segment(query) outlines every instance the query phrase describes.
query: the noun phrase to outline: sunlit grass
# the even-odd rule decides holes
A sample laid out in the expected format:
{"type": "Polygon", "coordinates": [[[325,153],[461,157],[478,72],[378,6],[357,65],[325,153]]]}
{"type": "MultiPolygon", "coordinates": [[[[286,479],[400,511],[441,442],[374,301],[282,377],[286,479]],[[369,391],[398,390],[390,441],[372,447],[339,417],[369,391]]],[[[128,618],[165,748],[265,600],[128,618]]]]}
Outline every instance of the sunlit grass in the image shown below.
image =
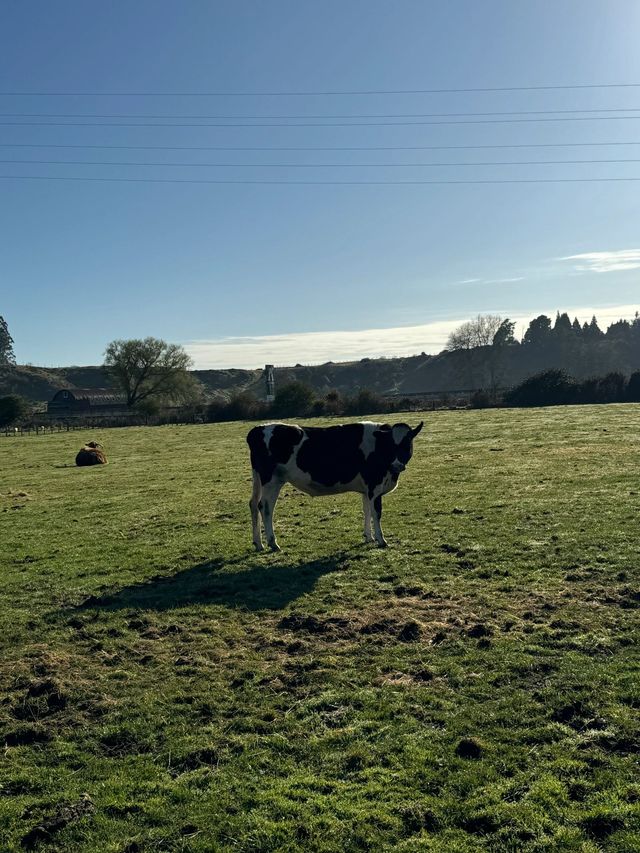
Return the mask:
{"type": "Polygon", "coordinates": [[[249,512],[250,476],[244,424],[129,429],[0,439],[0,722],[6,745],[0,773],[0,849],[19,850],[22,839],[43,821],[50,834],[32,842],[55,851],[267,850],[628,851],[640,848],[638,767],[640,687],[638,650],[640,459],[640,406],[627,405],[516,411],[427,413],[412,462],[394,494],[385,499],[386,552],[361,545],[361,502],[355,495],[311,500],[287,487],[277,507],[276,524],[281,554],[256,555],[252,550],[249,512]],[[90,437],[103,442],[110,464],[80,470],[72,465],[77,448],[90,437]]]}

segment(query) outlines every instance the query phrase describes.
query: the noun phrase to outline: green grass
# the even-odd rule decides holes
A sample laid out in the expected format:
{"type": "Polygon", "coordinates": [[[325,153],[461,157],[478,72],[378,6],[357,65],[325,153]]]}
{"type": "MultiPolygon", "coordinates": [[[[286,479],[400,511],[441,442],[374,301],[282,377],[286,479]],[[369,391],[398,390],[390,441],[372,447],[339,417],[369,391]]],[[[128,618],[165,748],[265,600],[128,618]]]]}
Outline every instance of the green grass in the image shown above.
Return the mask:
{"type": "Polygon", "coordinates": [[[250,550],[250,473],[243,424],[147,428],[0,439],[0,728],[7,745],[0,762],[0,850],[20,850],[23,843],[54,851],[447,851],[640,851],[640,702],[639,631],[640,405],[517,411],[427,413],[410,467],[385,505],[386,551],[361,545],[361,507],[357,495],[311,500],[287,487],[278,506],[276,525],[282,554],[257,555],[250,550]],[[78,470],[72,463],[80,442],[92,437],[103,441],[110,465],[78,470]]]}

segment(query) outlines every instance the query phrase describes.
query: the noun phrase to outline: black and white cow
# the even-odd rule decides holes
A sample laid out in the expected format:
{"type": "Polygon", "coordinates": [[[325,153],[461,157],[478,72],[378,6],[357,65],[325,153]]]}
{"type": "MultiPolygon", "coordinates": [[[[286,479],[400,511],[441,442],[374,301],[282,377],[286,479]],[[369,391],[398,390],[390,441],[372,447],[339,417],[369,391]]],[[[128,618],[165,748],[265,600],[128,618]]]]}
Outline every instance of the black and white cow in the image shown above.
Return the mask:
{"type": "Polygon", "coordinates": [[[404,422],[393,425],[362,422],[321,428],[274,423],[255,427],[247,435],[253,474],[253,492],[250,502],[254,544],[257,550],[263,550],[260,525],[261,514],[268,544],[273,551],[279,550],[273,527],[273,518],[276,502],[282,486],[288,482],[311,496],[330,495],[345,492],[356,492],[362,494],[364,517],[364,538],[368,543],[374,541],[371,531],[372,519],[377,545],[384,548],[387,544],[381,528],[382,496],[396,488],[399,476],[411,458],[413,440],[423,427],[422,421],[414,430],[404,422]]]}

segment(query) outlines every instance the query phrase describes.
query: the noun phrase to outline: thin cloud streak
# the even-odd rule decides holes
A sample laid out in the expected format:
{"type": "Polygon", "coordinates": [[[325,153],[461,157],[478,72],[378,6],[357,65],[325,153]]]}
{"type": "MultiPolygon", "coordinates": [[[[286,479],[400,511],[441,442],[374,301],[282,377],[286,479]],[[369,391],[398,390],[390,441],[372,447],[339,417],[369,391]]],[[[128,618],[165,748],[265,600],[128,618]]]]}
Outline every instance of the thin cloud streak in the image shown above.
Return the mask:
{"type": "Polygon", "coordinates": [[[579,272],[591,272],[602,273],[636,269],[640,268],[640,249],[626,249],[622,250],[583,253],[559,258],[557,259],[563,261],[578,261],[574,265],[574,269],[579,272]]]}
{"type": "MultiPolygon", "coordinates": [[[[352,331],[331,331],[292,333],[262,336],[228,337],[212,340],[197,340],[184,343],[185,350],[192,356],[196,369],[258,368],[268,363],[284,366],[358,360],[365,357],[370,358],[417,355],[423,352],[430,354],[438,353],[445,347],[448,335],[469,316],[423,324],[382,329],[371,329],[352,331]]],[[[567,308],[570,318],[577,316],[580,322],[588,322],[595,313],[602,327],[621,318],[632,319],[640,305],[616,305],[612,306],[567,308]]],[[[484,313],[498,313],[516,322],[517,335],[521,336],[532,318],[542,313],[555,318],[555,310],[542,310],[525,314],[489,309],[484,313]]]]}

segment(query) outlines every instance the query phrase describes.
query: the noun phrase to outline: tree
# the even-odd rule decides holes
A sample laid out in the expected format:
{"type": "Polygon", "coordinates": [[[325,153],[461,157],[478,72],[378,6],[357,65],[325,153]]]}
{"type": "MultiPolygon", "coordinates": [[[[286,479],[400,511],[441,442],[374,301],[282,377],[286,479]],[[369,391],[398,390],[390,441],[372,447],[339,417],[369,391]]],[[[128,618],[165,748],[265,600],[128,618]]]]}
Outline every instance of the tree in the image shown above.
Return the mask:
{"type": "Polygon", "coordinates": [[[504,322],[502,317],[498,315],[479,315],[473,319],[462,324],[449,335],[447,346],[447,350],[461,350],[492,345],[495,336],[504,322]]]}
{"type": "Polygon", "coordinates": [[[4,318],[0,315],[0,365],[14,365],[16,361],[13,349],[13,344],[14,342],[9,332],[7,323],[4,318]]]}
{"type": "Polygon", "coordinates": [[[592,342],[599,340],[604,337],[604,333],[599,328],[595,314],[589,324],[585,323],[583,327],[583,335],[585,339],[592,342]]]}
{"type": "Polygon", "coordinates": [[[626,320],[620,320],[611,324],[607,329],[605,334],[606,338],[625,341],[629,340],[631,336],[631,324],[626,320]]]}
{"type": "Polygon", "coordinates": [[[30,412],[31,408],[27,400],[17,395],[9,395],[0,398],[0,427],[9,426],[24,418],[30,412]]]}
{"type": "Polygon", "coordinates": [[[524,336],[524,343],[530,345],[543,345],[549,342],[551,331],[551,319],[545,315],[540,315],[531,321],[527,330],[524,336]]]}
{"type": "Polygon", "coordinates": [[[297,381],[293,381],[281,387],[276,393],[273,405],[274,416],[281,417],[303,416],[309,413],[313,404],[315,397],[313,390],[308,386],[303,383],[297,381]]]}
{"type": "Polygon", "coordinates": [[[572,329],[572,325],[569,317],[567,313],[561,314],[558,310],[553,330],[553,334],[556,338],[567,339],[571,335],[572,329]]]}
{"type": "Polygon", "coordinates": [[[106,349],[104,365],[115,382],[126,396],[127,406],[133,407],[150,397],[166,401],[181,402],[194,398],[198,392],[198,384],[188,371],[192,363],[190,357],[181,346],[150,337],[144,339],[116,340],[110,343],[106,349]]]}
{"type": "MultiPolygon", "coordinates": [[[[479,315],[473,319],[465,322],[455,329],[449,336],[446,349],[450,351],[460,351],[465,353],[464,360],[469,383],[471,388],[475,387],[476,363],[482,364],[486,358],[483,352],[473,352],[483,347],[490,347],[504,322],[502,317],[498,315],[479,315]]],[[[493,369],[490,364],[490,368],[493,384],[493,369]]]]}
{"type": "Polygon", "coordinates": [[[495,347],[499,347],[511,345],[515,345],[517,343],[514,336],[515,321],[510,321],[507,317],[498,328],[493,337],[492,344],[495,347]]]}

